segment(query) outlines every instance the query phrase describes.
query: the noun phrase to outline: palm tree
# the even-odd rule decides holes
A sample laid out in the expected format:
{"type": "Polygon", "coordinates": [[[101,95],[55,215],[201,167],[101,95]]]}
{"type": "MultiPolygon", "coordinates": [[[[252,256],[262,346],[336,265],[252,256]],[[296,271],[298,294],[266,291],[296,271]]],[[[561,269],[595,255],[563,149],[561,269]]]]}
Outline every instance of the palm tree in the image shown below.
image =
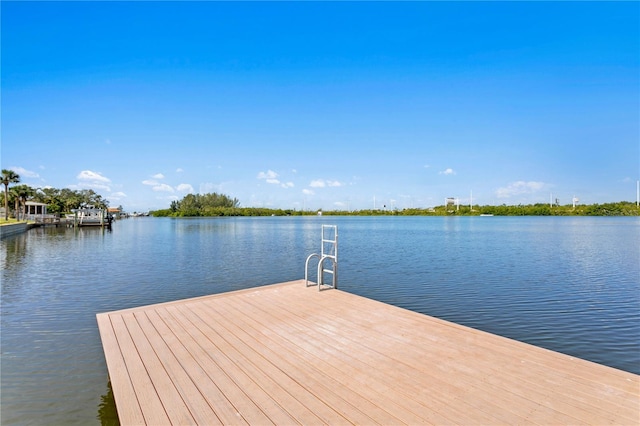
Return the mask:
{"type": "Polygon", "coordinates": [[[19,189],[19,185],[17,185],[12,187],[9,191],[10,198],[13,200],[14,206],[14,217],[18,220],[20,219],[19,215],[20,211],[19,209],[20,205],[20,198],[17,192],[17,189],[19,189]]]}
{"type": "Polygon", "coordinates": [[[24,221],[26,214],[26,204],[27,200],[35,195],[35,190],[27,185],[23,184],[12,187],[12,191],[16,197],[17,203],[19,209],[20,203],[22,206],[22,218],[24,221]]]}
{"type": "Polygon", "coordinates": [[[6,169],[2,169],[2,175],[1,181],[3,185],[4,183],[5,189],[5,221],[8,221],[8,186],[12,183],[16,183],[20,182],[20,177],[18,174],[11,170],[6,169]]]}

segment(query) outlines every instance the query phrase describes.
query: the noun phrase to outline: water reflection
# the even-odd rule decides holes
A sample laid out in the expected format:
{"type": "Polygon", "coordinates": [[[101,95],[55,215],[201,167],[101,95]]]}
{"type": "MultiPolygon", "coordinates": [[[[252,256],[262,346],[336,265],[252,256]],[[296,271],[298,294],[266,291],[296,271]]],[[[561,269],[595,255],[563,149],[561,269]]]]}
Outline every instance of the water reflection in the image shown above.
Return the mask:
{"type": "Polygon", "coordinates": [[[116,408],[115,401],[110,380],[107,385],[107,393],[101,396],[101,401],[98,408],[98,418],[102,426],[120,426],[116,408]]]}
{"type": "Polygon", "coordinates": [[[0,244],[0,266],[3,271],[8,272],[5,279],[9,282],[3,282],[2,289],[3,294],[10,289],[9,283],[16,283],[14,279],[19,268],[8,268],[8,265],[20,266],[27,253],[27,240],[24,234],[4,238],[0,244]]]}

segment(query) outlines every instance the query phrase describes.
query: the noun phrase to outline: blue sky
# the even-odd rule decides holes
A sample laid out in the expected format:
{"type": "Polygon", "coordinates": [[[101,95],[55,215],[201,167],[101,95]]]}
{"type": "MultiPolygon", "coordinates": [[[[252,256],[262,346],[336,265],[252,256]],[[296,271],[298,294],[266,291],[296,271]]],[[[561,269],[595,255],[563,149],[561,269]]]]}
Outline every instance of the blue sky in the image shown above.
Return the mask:
{"type": "Polygon", "coordinates": [[[17,171],[26,185],[93,190],[130,212],[165,208],[188,193],[220,192],[238,198],[243,206],[304,209],[343,209],[429,207],[443,204],[445,197],[458,197],[462,203],[509,204],[548,202],[551,196],[568,205],[574,195],[587,204],[635,199],[640,170],[640,3],[523,2],[372,2],[189,2],[1,2],[1,166],[17,171]]]}

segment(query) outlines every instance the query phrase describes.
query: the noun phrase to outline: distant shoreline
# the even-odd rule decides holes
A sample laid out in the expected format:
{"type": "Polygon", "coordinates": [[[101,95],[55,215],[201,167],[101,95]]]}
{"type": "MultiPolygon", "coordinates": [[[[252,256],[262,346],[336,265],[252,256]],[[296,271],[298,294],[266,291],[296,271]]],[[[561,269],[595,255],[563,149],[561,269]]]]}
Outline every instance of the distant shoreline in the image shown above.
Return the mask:
{"type": "Polygon", "coordinates": [[[345,210],[312,210],[274,209],[254,207],[216,207],[197,210],[190,209],[187,214],[178,210],[167,209],[151,211],[150,215],[157,217],[208,217],[231,216],[314,216],[318,215],[333,216],[636,216],[640,216],[640,209],[634,202],[624,202],[584,205],[552,205],[546,204],[483,206],[476,205],[470,206],[457,205],[439,206],[428,208],[393,209],[385,208],[381,209],[345,210]]]}

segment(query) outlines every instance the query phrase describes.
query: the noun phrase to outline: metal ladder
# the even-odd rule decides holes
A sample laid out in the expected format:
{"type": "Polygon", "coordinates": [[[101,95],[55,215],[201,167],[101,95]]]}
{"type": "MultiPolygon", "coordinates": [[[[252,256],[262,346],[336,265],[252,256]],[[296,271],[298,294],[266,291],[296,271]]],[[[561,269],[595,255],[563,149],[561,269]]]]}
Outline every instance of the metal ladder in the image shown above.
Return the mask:
{"type": "Polygon", "coordinates": [[[321,242],[321,254],[314,253],[308,256],[305,263],[305,286],[310,286],[308,278],[309,262],[314,258],[318,258],[317,275],[317,280],[318,290],[328,289],[332,288],[337,289],[338,243],[338,233],[336,225],[322,225],[321,242]],[[324,277],[325,273],[332,275],[332,284],[325,284],[324,277]],[[328,259],[331,263],[331,269],[324,268],[324,264],[328,259]]]}

